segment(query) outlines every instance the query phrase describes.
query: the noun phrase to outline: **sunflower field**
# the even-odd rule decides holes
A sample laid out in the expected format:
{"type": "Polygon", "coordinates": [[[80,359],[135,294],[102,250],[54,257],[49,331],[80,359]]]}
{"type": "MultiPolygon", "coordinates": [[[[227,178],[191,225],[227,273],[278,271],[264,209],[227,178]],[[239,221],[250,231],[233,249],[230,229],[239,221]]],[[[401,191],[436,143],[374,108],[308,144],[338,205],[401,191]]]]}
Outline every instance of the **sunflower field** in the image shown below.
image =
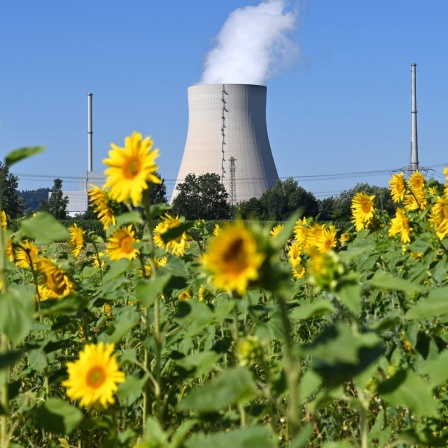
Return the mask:
{"type": "MultiPolygon", "coordinates": [[[[446,446],[448,438],[448,180],[444,186],[416,171],[407,176],[402,173],[391,176],[390,191],[398,209],[394,218],[374,208],[374,197],[358,192],[352,203],[352,227],[345,231],[296,214],[273,228],[237,219],[210,231],[206,222],[188,223],[181,217],[171,215],[167,204],[150,204],[146,192],[149,184],[161,182],[156,175],[158,151],[150,138],[135,133],[125,139],[124,148],[113,144],[105,163],[106,185],[89,189],[90,200],[106,236],[73,225],[68,228],[43,211],[12,226],[6,213],[1,212],[0,258],[0,447],[103,447],[174,448],[375,447],[446,446]]],[[[23,148],[12,152],[5,159],[6,168],[43,150],[39,148],[23,148]]]]}

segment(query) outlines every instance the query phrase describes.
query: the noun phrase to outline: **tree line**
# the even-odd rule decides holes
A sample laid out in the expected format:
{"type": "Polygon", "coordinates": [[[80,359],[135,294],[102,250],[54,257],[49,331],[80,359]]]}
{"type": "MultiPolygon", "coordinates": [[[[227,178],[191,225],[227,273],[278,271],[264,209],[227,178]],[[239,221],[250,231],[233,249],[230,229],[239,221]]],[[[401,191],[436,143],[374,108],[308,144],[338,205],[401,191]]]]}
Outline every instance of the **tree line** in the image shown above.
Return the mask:
{"type": "MultiPolygon", "coordinates": [[[[302,210],[302,216],[316,218],[323,221],[350,221],[352,199],[356,193],[363,192],[375,196],[375,207],[385,212],[392,216],[396,211],[388,187],[380,187],[364,183],[357,183],[354,188],[340,192],[340,194],[322,199],[317,199],[312,192],[307,191],[292,178],[279,180],[259,198],[252,198],[232,206],[229,202],[229,195],[222,183],[218,174],[207,173],[202,175],[188,174],[183,183],[178,183],[176,194],[172,204],[171,214],[183,216],[188,220],[226,220],[237,216],[246,219],[268,220],[282,222],[298,209],[302,210]]],[[[3,208],[9,217],[13,219],[21,217],[36,211],[46,211],[61,220],[68,219],[68,197],[64,196],[61,179],[55,179],[53,187],[22,192],[18,191],[18,177],[14,175],[0,161],[0,175],[4,186],[2,192],[3,208]]],[[[165,180],[161,178],[161,184],[150,184],[147,192],[151,203],[167,203],[165,180]]],[[[96,219],[90,207],[83,215],[77,216],[77,219],[96,219]]]]}

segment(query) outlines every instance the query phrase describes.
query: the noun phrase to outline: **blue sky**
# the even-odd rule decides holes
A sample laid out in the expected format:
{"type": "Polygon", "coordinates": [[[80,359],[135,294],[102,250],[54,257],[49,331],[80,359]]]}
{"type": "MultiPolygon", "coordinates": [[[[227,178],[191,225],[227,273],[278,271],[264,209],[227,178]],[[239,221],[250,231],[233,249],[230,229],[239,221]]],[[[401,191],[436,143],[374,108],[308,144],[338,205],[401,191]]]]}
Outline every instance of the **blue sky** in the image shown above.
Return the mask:
{"type": "MultiPolygon", "coordinates": [[[[78,180],[87,171],[87,93],[93,92],[93,169],[103,171],[102,160],[107,157],[111,142],[122,145],[125,137],[135,131],[151,136],[160,150],[159,167],[170,195],[180,166],[188,125],[187,87],[201,80],[205,59],[229,15],[238,8],[260,5],[260,0],[177,0],[152,2],[145,0],[116,1],[2,0],[0,7],[0,157],[18,147],[44,145],[47,151],[12,167],[12,172],[19,177],[19,189],[51,187],[55,178],[62,178],[66,190],[78,190],[78,180]]],[[[296,178],[300,185],[320,198],[337,194],[361,181],[386,187],[391,172],[409,164],[411,129],[411,63],[417,63],[417,88],[419,161],[437,180],[444,181],[443,168],[448,165],[447,143],[448,139],[448,58],[448,2],[441,0],[310,0],[285,2],[288,11],[298,11],[294,29],[287,37],[300,51],[290,67],[267,80],[267,122],[270,141],[279,176],[296,178]]]]}

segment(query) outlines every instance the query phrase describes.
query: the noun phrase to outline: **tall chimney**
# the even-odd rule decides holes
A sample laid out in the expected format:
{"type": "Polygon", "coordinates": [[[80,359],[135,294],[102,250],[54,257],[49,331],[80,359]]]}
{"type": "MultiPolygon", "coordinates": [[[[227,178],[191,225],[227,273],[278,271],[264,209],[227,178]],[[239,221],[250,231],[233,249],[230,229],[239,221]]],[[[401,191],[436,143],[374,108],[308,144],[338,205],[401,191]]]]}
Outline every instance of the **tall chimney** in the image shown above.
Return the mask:
{"type": "Polygon", "coordinates": [[[88,167],[87,169],[88,173],[93,171],[93,164],[92,160],[93,152],[93,147],[92,143],[93,139],[92,120],[92,100],[93,94],[88,92],[88,133],[88,167]]]}
{"type": "Polygon", "coordinates": [[[416,64],[411,64],[412,80],[412,91],[411,114],[412,123],[411,140],[411,146],[410,163],[409,170],[411,173],[419,169],[418,152],[417,127],[417,110],[416,87],[416,64]]]}

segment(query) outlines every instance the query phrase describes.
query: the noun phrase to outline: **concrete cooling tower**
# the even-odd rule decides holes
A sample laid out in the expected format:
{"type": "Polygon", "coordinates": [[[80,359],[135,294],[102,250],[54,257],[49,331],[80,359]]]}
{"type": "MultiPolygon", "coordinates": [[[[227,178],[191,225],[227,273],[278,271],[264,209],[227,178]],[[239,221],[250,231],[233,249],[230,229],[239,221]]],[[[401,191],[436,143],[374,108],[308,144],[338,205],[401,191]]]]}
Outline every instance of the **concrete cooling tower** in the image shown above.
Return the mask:
{"type": "Polygon", "coordinates": [[[266,125],[266,105],[267,87],[259,85],[239,84],[210,84],[206,85],[196,85],[188,87],[189,123],[186,144],[172,199],[177,195],[176,187],[178,183],[182,183],[188,174],[193,173],[197,176],[206,173],[214,173],[218,174],[229,195],[230,204],[236,204],[254,197],[259,198],[266,190],[274,185],[278,176],[271,150],[266,125]]]}

